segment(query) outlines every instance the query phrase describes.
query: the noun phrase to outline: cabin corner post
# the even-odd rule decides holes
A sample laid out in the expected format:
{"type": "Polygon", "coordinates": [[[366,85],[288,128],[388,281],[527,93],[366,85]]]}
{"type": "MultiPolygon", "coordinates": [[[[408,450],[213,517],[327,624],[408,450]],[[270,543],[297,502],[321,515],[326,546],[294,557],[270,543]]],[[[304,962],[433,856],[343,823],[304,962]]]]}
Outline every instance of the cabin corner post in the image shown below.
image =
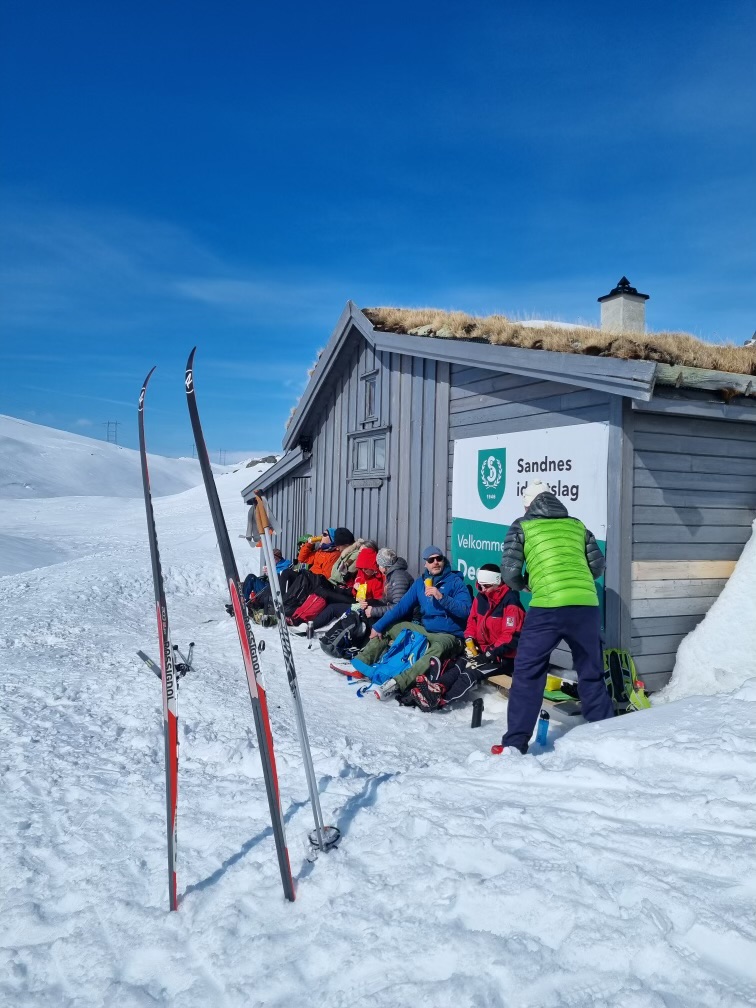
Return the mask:
{"type": "Polygon", "coordinates": [[[605,636],[607,645],[629,650],[631,641],[631,625],[633,466],[632,414],[622,396],[612,396],[609,405],[609,433],[607,471],[607,560],[605,578],[605,636]]]}

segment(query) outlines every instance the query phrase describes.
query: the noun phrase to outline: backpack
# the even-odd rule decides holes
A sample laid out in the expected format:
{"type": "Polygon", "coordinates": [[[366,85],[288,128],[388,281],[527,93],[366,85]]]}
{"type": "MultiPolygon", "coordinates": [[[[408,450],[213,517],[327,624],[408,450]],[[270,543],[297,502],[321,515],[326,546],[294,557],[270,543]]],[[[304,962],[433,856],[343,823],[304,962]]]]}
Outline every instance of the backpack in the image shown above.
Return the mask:
{"type": "Polygon", "coordinates": [[[307,623],[313,620],[326,606],[326,600],[317,594],[311,593],[305,599],[292,614],[291,619],[292,624],[303,622],[307,623]]]}
{"type": "Polygon", "coordinates": [[[291,617],[295,611],[305,600],[307,596],[311,594],[316,581],[315,576],[308,570],[304,569],[297,572],[297,575],[291,581],[286,592],[283,602],[285,616],[291,617]]]}
{"type": "Polygon", "coordinates": [[[360,615],[354,612],[350,611],[341,616],[334,625],[320,637],[320,645],[324,652],[333,658],[351,658],[356,650],[361,647],[368,632],[368,627],[360,615]]]}
{"type": "Polygon", "coordinates": [[[399,634],[375,665],[369,666],[357,658],[352,658],[352,664],[355,669],[371,679],[373,683],[382,684],[391,679],[395,678],[412,666],[424,653],[429,645],[428,638],[418,632],[405,628],[399,634]]]}

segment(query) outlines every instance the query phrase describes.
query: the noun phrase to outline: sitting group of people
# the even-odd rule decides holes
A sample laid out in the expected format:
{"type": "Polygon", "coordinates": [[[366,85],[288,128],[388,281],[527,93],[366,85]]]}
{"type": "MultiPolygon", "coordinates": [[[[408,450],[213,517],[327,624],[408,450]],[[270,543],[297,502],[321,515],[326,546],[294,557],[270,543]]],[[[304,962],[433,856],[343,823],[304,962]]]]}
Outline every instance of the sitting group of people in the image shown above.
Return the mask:
{"type": "MultiPolygon", "coordinates": [[[[503,583],[499,567],[488,563],[478,570],[475,596],[457,571],[453,571],[443,550],[433,544],[422,551],[423,575],[413,580],[406,560],[387,547],[378,549],[374,541],[355,539],[348,528],[326,528],[320,536],[310,536],[299,543],[298,568],[281,558],[277,564],[286,617],[291,631],[300,634],[328,630],[352,612],[350,641],[356,665],[375,666],[404,629],[421,634],[428,642],[420,658],[374,690],[380,700],[395,696],[401,701],[429,712],[465,698],[477,683],[493,674],[511,672],[519,635],[525,614],[518,593],[503,583]]],[[[262,622],[265,606],[269,604],[269,588],[256,581],[247,601],[252,618],[262,622]]]]}
{"type": "MultiPolygon", "coordinates": [[[[442,548],[432,544],[421,553],[425,571],[414,581],[408,573],[407,562],[392,550],[355,537],[344,527],[325,529],[322,535],[301,540],[297,568],[277,556],[287,621],[295,632],[328,627],[332,621],[357,617],[355,631],[350,640],[353,669],[377,666],[406,631],[427,639],[416,659],[405,663],[390,678],[371,674],[379,700],[391,697],[429,712],[465,698],[479,681],[502,671],[513,675],[507,714],[507,732],[491,752],[526,751],[540,711],[551,653],[561,640],[566,641],[573,655],[583,715],[590,722],[614,716],[613,704],[604,684],[599,600],[595,582],[604,572],[604,557],[591,531],[569,513],[547,484],[534,479],[522,491],[525,514],[511,523],[503,544],[502,567],[485,563],[476,573],[477,594],[473,595],[459,572],[453,571],[442,548]],[[527,618],[520,599],[520,590],[532,593],[527,618]]],[[[259,620],[269,587],[250,594],[250,611],[259,620]]]]}

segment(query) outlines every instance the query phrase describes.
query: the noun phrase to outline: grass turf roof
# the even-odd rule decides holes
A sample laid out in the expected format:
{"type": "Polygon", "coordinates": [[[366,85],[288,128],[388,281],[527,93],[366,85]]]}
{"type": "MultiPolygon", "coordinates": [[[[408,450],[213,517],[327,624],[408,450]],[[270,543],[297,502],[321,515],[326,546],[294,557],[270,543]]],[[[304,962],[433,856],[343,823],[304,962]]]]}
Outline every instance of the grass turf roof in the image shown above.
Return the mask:
{"type": "Polygon", "coordinates": [[[556,324],[537,327],[510,320],[501,314],[482,317],[430,308],[422,309],[378,307],[361,309],[375,329],[386,332],[481,342],[497,345],[619,358],[627,360],[648,360],[656,363],[729,372],[744,375],[756,375],[756,348],[740,347],[733,344],[708,343],[687,333],[668,332],[654,333],[614,333],[584,326],[566,327],[556,324]]]}

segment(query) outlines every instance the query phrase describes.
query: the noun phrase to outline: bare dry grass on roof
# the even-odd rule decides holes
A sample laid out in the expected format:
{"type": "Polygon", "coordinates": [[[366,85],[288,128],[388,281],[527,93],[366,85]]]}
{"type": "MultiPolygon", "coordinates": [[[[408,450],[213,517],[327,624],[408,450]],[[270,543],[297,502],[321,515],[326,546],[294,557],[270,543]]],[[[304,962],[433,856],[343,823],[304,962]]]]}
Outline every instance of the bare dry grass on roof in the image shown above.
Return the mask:
{"type": "Polygon", "coordinates": [[[429,308],[422,309],[379,307],[362,309],[364,313],[376,329],[390,332],[485,342],[496,345],[619,358],[629,360],[646,360],[658,363],[751,375],[756,373],[756,350],[731,344],[712,344],[682,332],[640,333],[613,333],[589,327],[568,328],[548,324],[538,328],[508,319],[503,314],[481,317],[429,308]]]}

